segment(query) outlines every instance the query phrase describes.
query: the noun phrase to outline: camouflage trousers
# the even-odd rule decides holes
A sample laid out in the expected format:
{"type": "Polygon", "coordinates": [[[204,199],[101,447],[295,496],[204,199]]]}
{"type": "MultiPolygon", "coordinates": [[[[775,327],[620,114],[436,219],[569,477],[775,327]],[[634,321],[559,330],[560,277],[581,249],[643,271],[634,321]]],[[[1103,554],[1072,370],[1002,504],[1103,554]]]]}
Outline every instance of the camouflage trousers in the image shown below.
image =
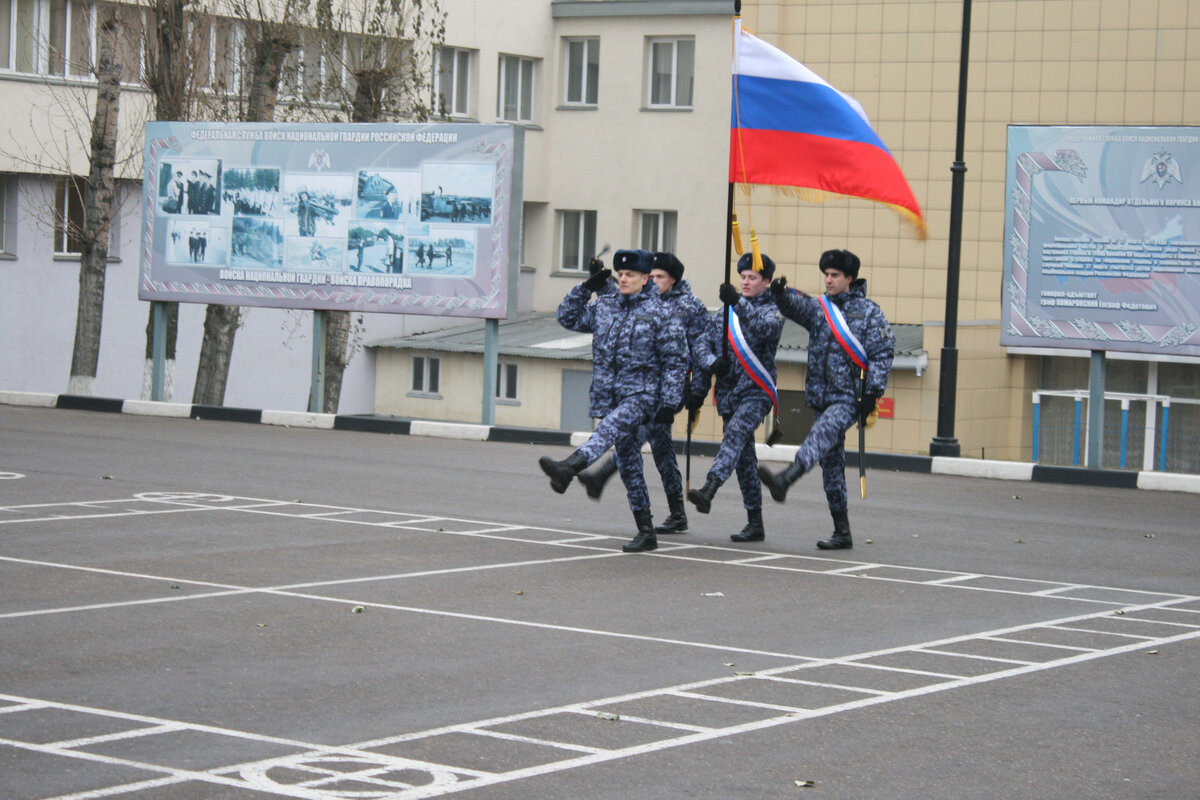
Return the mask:
{"type": "Polygon", "coordinates": [[[650,421],[655,409],[653,403],[643,395],[634,395],[619,402],[616,407],[603,418],[589,440],[577,450],[586,456],[589,465],[599,459],[610,447],[614,447],[619,473],[626,488],[630,509],[634,512],[650,509],[650,500],[644,474],[640,444],[645,440],[639,436],[640,429],[650,421]]]}
{"type": "Polygon", "coordinates": [[[845,434],[857,420],[857,405],[853,402],[842,402],[833,404],[817,412],[812,428],[799,448],[795,460],[807,474],[815,464],[821,465],[823,486],[831,513],[847,511],[848,501],[845,474],[845,434]]]}
{"type": "Polygon", "coordinates": [[[741,403],[732,414],[723,417],[724,426],[722,443],[707,476],[722,485],[736,470],[745,510],[754,510],[762,507],[761,483],[757,473],[758,465],[754,437],[755,432],[773,406],[766,394],[758,397],[751,397],[741,403]]]}

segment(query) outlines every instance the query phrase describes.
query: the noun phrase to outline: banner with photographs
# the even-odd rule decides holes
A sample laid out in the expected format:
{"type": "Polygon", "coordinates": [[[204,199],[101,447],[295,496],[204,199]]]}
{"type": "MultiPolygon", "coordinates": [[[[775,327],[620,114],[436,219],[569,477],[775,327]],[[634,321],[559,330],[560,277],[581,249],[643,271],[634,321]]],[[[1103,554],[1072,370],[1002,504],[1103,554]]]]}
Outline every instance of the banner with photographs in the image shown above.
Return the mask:
{"type": "Polygon", "coordinates": [[[153,122],[146,125],[140,300],[495,318],[506,318],[510,280],[510,223],[520,191],[514,192],[514,163],[521,163],[512,126],[472,124],[302,124],[153,122]]]}
{"type": "Polygon", "coordinates": [[[1008,128],[1002,345],[1128,352],[1166,356],[1200,356],[1200,127],[1023,126],[1015,125],[1008,128]]]}

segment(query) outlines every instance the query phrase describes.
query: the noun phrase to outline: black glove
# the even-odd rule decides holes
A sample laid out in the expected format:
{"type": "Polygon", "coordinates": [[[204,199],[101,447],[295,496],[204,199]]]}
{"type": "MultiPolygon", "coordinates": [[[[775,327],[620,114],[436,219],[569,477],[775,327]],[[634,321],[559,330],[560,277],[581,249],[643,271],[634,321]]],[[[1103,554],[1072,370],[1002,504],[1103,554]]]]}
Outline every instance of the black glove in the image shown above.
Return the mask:
{"type": "Polygon", "coordinates": [[[591,258],[588,265],[589,275],[593,276],[597,273],[605,268],[602,260],[598,258],[591,258]]]}
{"type": "Polygon", "coordinates": [[[865,421],[871,414],[875,410],[878,397],[870,395],[864,395],[858,404],[858,409],[859,421],[865,421]]]}
{"type": "Polygon", "coordinates": [[[732,365],[730,359],[725,356],[718,356],[712,364],[711,371],[720,378],[728,374],[732,365]]]}
{"type": "Polygon", "coordinates": [[[687,399],[685,404],[689,412],[692,414],[699,411],[705,404],[707,397],[707,392],[702,395],[693,395],[687,399]]]}
{"type": "Polygon", "coordinates": [[[787,281],[785,276],[781,276],[770,283],[770,290],[775,297],[781,297],[785,295],[788,290],[787,281]]]}
{"type": "Polygon", "coordinates": [[[724,283],[720,286],[719,293],[719,297],[723,305],[735,305],[741,297],[740,292],[733,286],[729,283],[724,283]]]}
{"type": "Polygon", "coordinates": [[[606,284],[611,276],[611,272],[608,268],[603,268],[593,274],[583,283],[584,287],[591,292],[599,292],[606,284]]]}
{"type": "Polygon", "coordinates": [[[674,421],[675,413],[674,409],[665,406],[660,408],[656,411],[653,419],[655,423],[666,424],[670,424],[674,421]]]}

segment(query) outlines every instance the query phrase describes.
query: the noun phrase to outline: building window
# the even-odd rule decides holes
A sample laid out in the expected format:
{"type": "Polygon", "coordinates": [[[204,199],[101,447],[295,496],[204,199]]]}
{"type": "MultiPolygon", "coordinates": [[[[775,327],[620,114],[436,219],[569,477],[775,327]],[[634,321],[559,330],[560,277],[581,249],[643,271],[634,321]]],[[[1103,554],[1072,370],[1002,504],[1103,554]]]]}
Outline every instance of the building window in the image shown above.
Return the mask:
{"type": "Polygon", "coordinates": [[[440,396],[440,358],[428,356],[411,356],[411,393],[428,396],[440,396]]]}
{"type": "Polygon", "coordinates": [[[83,252],[82,237],[84,226],[83,194],[84,180],[73,177],[68,178],[57,178],[55,182],[54,233],[55,253],[59,255],[79,255],[83,252]]]}
{"type": "Polygon", "coordinates": [[[207,31],[207,51],[194,60],[196,71],[196,85],[203,87],[215,93],[226,94],[235,94],[240,90],[242,74],[241,69],[245,34],[240,24],[236,20],[218,18],[212,22],[207,31]]]}
{"type": "Polygon", "coordinates": [[[527,123],[533,120],[534,59],[502,54],[499,59],[498,89],[497,96],[497,117],[506,121],[527,123]]]}
{"type": "Polygon", "coordinates": [[[90,76],[89,53],[91,7],[89,3],[72,0],[0,0],[0,67],[20,72],[49,75],[90,76]]]}
{"type": "Polygon", "coordinates": [[[676,245],[677,212],[671,211],[637,211],[636,215],[637,219],[637,239],[640,248],[656,252],[674,252],[676,245]]]}
{"type": "Polygon", "coordinates": [[[600,42],[598,38],[566,39],[565,63],[566,67],[564,102],[569,105],[596,105],[598,101],[598,79],[600,42]]]}
{"type": "Polygon", "coordinates": [[[649,44],[649,77],[648,98],[650,107],[665,107],[688,108],[692,106],[694,76],[694,39],[690,38],[652,39],[649,44]]]}
{"type": "Polygon", "coordinates": [[[15,194],[16,182],[15,176],[7,174],[0,174],[0,255],[11,255],[15,250],[15,236],[10,232],[10,228],[15,230],[16,216],[15,194]]]}
{"type": "Polygon", "coordinates": [[[497,371],[495,387],[495,396],[497,400],[514,402],[518,400],[518,363],[502,362],[497,364],[497,371]]]}
{"type": "Polygon", "coordinates": [[[567,210],[560,212],[562,250],[561,269],[566,270],[585,270],[589,260],[596,251],[595,243],[596,235],[596,211],[567,210]]]}
{"type": "Polygon", "coordinates": [[[472,51],[453,47],[442,47],[437,50],[434,67],[435,83],[435,95],[433,105],[436,113],[453,117],[462,117],[469,116],[470,79],[472,51]]]}

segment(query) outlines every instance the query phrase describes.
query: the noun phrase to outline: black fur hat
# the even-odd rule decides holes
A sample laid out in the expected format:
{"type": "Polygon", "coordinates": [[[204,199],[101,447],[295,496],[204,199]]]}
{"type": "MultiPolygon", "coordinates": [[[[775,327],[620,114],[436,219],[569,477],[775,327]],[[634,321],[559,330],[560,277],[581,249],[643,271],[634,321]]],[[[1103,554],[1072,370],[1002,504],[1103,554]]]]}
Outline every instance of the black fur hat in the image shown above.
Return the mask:
{"type": "Polygon", "coordinates": [[[847,250],[828,250],[823,253],[819,262],[819,268],[823,273],[828,269],[834,269],[839,271],[853,279],[857,279],[860,267],[860,259],[853,253],[847,250]]]}
{"type": "Polygon", "coordinates": [[[649,275],[654,263],[654,255],[650,251],[638,249],[625,249],[616,251],[613,260],[613,271],[629,270],[636,271],[649,275]]]}
{"type": "MultiPolygon", "coordinates": [[[[764,280],[770,281],[773,277],[775,270],[775,265],[772,259],[765,254],[761,254],[761,259],[763,268],[760,274],[764,280]]],[[[737,266],[737,271],[740,272],[748,270],[753,270],[753,254],[750,252],[745,252],[739,259],[737,266]]]]}
{"type": "Polygon", "coordinates": [[[674,254],[665,252],[654,252],[653,268],[660,269],[666,272],[676,281],[680,280],[684,271],[684,265],[674,254]]]}

